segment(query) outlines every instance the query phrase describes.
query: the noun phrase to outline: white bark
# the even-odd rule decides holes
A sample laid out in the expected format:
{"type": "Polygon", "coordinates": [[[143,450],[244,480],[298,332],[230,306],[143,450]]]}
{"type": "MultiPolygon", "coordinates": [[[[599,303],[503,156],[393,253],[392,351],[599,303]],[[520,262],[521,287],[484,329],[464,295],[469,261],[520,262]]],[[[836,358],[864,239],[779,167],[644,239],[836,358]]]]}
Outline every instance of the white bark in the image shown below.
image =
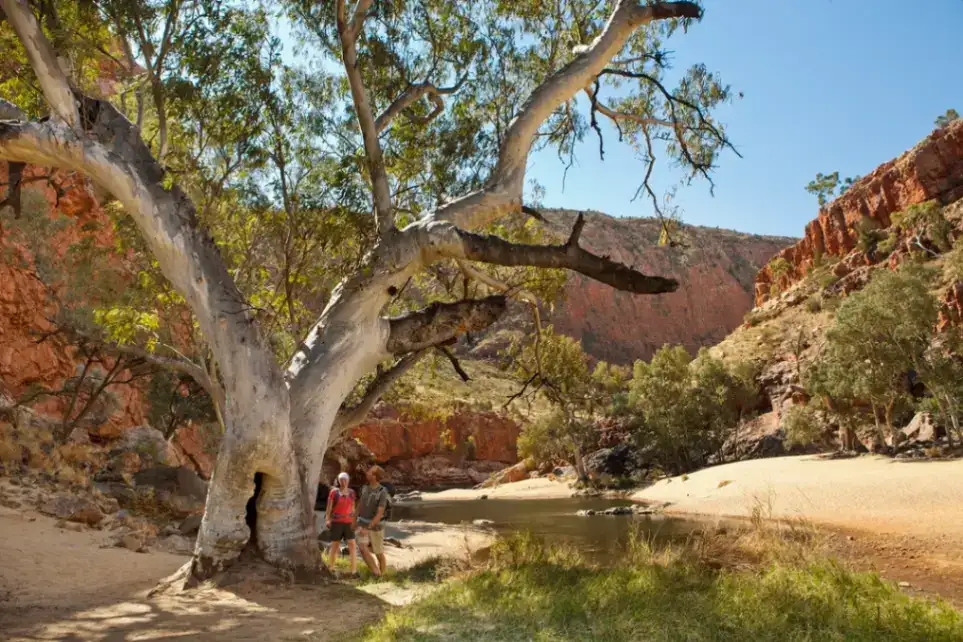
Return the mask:
{"type": "MultiPolygon", "coordinates": [[[[622,0],[598,39],[533,93],[510,126],[493,176],[485,189],[448,204],[431,216],[399,232],[394,229],[388,185],[377,132],[358,69],[355,42],[373,0],[359,0],[349,23],[343,0],[337,0],[337,13],[346,69],[365,144],[381,238],[359,274],[340,285],[287,370],[287,383],[258,333],[256,323],[209,235],[200,227],[193,204],[180,189],[165,187],[165,174],[134,126],[106,102],[81,98],[79,111],[74,94],[24,0],[0,0],[0,4],[24,43],[47,100],[59,119],[40,124],[13,120],[0,121],[0,159],[64,168],[83,173],[118,199],[132,217],[165,275],[193,310],[223,375],[226,434],[217,460],[193,563],[195,576],[206,577],[232,562],[249,540],[244,508],[254,489],[254,474],[261,473],[263,483],[257,503],[257,541],[264,558],[280,566],[309,568],[315,565],[313,505],[323,454],[342,405],[358,381],[386,358],[448,342],[461,331],[487,326],[505,306],[501,297],[436,306],[403,319],[384,319],[381,312],[409,278],[433,261],[452,259],[573,269],[624,290],[653,293],[674,290],[674,281],[648,276],[587,252],[578,246],[581,219],[566,246],[520,246],[469,232],[521,207],[525,164],[538,129],[553,111],[593,80],[639,25],[654,19],[699,16],[698,6],[688,2],[649,4],[622,0]]],[[[23,113],[0,103],[0,116],[21,118],[23,113]]]]}

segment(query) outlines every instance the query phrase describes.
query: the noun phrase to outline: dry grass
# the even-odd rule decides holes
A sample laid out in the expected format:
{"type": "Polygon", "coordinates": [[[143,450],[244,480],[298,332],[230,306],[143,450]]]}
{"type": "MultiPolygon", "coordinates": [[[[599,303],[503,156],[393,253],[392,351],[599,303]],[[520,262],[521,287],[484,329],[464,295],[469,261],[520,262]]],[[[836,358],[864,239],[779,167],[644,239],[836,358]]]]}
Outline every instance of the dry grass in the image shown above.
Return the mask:
{"type": "Polygon", "coordinates": [[[10,466],[25,465],[27,469],[46,476],[57,482],[72,486],[89,487],[91,473],[104,464],[105,455],[102,450],[88,444],[58,444],[49,430],[36,429],[32,430],[19,430],[8,424],[2,424],[0,428],[0,462],[10,466]]]}

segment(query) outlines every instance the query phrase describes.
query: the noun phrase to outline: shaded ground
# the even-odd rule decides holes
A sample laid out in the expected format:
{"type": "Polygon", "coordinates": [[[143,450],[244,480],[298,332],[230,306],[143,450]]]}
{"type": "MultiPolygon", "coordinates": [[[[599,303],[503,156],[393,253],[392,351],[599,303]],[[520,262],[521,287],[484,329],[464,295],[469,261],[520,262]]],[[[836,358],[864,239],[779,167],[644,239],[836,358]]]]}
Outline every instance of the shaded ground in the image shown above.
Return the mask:
{"type": "MultiPolygon", "coordinates": [[[[311,587],[254,580],[233,585],[226,589],[204,588],[173,596],[146,597],[160,579],[175,572],[189,558],[162,553],[137,553],[119,548],[101,548],[106,534],[96,530],[75,531],[58,528],[54,520],[29,510],[0,508],[0,639],[22,640],[106,641],[159,639],[256,640],[337,639],[382,617],[388,605],[408,602],[412,598],[403,587],[380,583],[358,588],[340,582],[311,587]]],[[[440,554],[460,554],[465,546],[478,548],[489,540],[483,534],[454,527],[411,523],[394,525],[388,534],[404,542],[406,549],[388,547],[389,565],[399,569],[440,554]]]]}

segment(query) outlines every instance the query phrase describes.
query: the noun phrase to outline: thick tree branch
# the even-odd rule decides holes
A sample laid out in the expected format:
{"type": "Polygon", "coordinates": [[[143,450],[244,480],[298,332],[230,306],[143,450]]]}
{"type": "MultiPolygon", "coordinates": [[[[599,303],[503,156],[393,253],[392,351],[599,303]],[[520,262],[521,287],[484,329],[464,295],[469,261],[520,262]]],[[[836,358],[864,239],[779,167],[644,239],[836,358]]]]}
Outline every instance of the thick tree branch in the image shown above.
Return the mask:
{"type": "Polygon", "coordinates": [[[30,7],[27,0],[0,0],[0,6],[25,49],[28,60],[36,75],[47,102],[55,116],[74,129],[80,128],[80,119],[76,101],[68,79],[30,7]]]}
{"type": "Polygon", "coordinates": [[[399,113],[427,95],[435,106],[433,111],[426,118],[419,120],[420,124],[427,124],[441,114],[445,107],[443,96],[452,94],[458,91],[467,77],[463,77],[454,87],[440,88],[428,82],[409,86],[375,121],[376,129],[379,133],[384,130],[399,113]]]}
{"type": "Polygon", "coordinates": [[[592,82],[618,53],[637,28],[652,21],[675,18],[698,19],[703,13],[696,2],[660,2],[649,4],[634,0],[620,0],[601,34],[566,66],[556,72],[534,91],[513,120],[504,138],[496,166],[486,188],[443,206],[432,215],[432,220],[452,222],[461,229],[479,229],[509,212],[518,210],[521,206],[526,162],[539,129],[555,110],[592,82]]]}
{"type": "Polygon", "coordinates": [[[226,267],[213,240],[199,223],[193,203],[179,188],[166,186],[165,173],[129,121],[106,101],[84,99],[82,109],[85,131],[82,136],[55,122],[36,123],[15,121],[0,121],[0,159],[77,171],[89,177],[118,199],[135,221],[164,274],[185,298],[198,318],[202,329],[225,373],[231,373],[226,383],[229,390],[262,385],[280,375],[269,351],[264,348],[253,321],[253,316],[226,267]]]}
{"type": "Polygon", "coordinates": [[[336,441],[341,435],[363,422],[370,411],[378,401],[390,388],[397,381],[414,365],[424,356],[427,350],[421,350],[406,355],[396,362],[391,368],[379,372],[375,379],[366,389],[363,397],[359,403],[349,408],[342,408],[336,418],[329,439],[329,443],[336,441]]]}
{"type": "Polygon", "coordinates": [[[416,351],[443,344],[467,332],[476,332],[486,328],[496,321],[506,308],[505,296],[495,295],[483,299],[458,301],[453,303],[436,303],[426,308],[403,317],[390,319],[390,332],[386,347],[390,353],[399,354],[416,351]]]}
{"type": "Polygon", "coordinates": [[[351,23],[346,22],[344,0],[337,0],[337,26],[342,46],[343,62],[349,82],[355,109],[365,148],[367,164],[371,182],[377,225],[380,235],[384,236],[394,228],[394,220],[389,183],[380,142],[378,138],[378,130],[363,82],[357,57],[356,40],[364,21],[364,17],[372,0],[360,0],[351,23]]]}
{"type": "Polygon", "coordinates": [[[648,275],[624,265],[596,255],[581,248],[577,243],[585,220],[579,217],[568,240],[565,245],[529,245],[513,243],[497,237],[467,232],[451,226],[435,224],[431,226],[424,244],[430,249],[429,256],[467,260],[505,266],[527,266],[571,270],[620,290],[641,294],[658,294],[672,292],[679,288],[676,279],[648,275]]]}

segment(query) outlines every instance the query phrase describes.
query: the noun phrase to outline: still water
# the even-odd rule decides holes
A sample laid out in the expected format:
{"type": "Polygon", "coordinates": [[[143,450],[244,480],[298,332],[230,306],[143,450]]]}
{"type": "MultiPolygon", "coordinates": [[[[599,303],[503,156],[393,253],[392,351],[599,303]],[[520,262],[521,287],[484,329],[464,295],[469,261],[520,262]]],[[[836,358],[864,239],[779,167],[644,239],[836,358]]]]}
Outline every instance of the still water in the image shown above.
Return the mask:
{"type": "Polygon", "coordinates": [[[468,523],[480,519],[493,521],[491,528],[501,534],[528,530],[551,543],[563,543],[576,546],[586,559],[611,562],[624,548],[632,529],[637,528],[657,543],[684,541],[691,533],[705,528],[708,522],[655,515],[649,516],[576,516],[578,510],[602,510],[616,506],[628,506],[633,502],[622,500],[574,498],[569,499],[519,500],[499,499],[413,502],[396,504],[393,510],[393,520],[403,519],[450,524],[468,523]]]}

